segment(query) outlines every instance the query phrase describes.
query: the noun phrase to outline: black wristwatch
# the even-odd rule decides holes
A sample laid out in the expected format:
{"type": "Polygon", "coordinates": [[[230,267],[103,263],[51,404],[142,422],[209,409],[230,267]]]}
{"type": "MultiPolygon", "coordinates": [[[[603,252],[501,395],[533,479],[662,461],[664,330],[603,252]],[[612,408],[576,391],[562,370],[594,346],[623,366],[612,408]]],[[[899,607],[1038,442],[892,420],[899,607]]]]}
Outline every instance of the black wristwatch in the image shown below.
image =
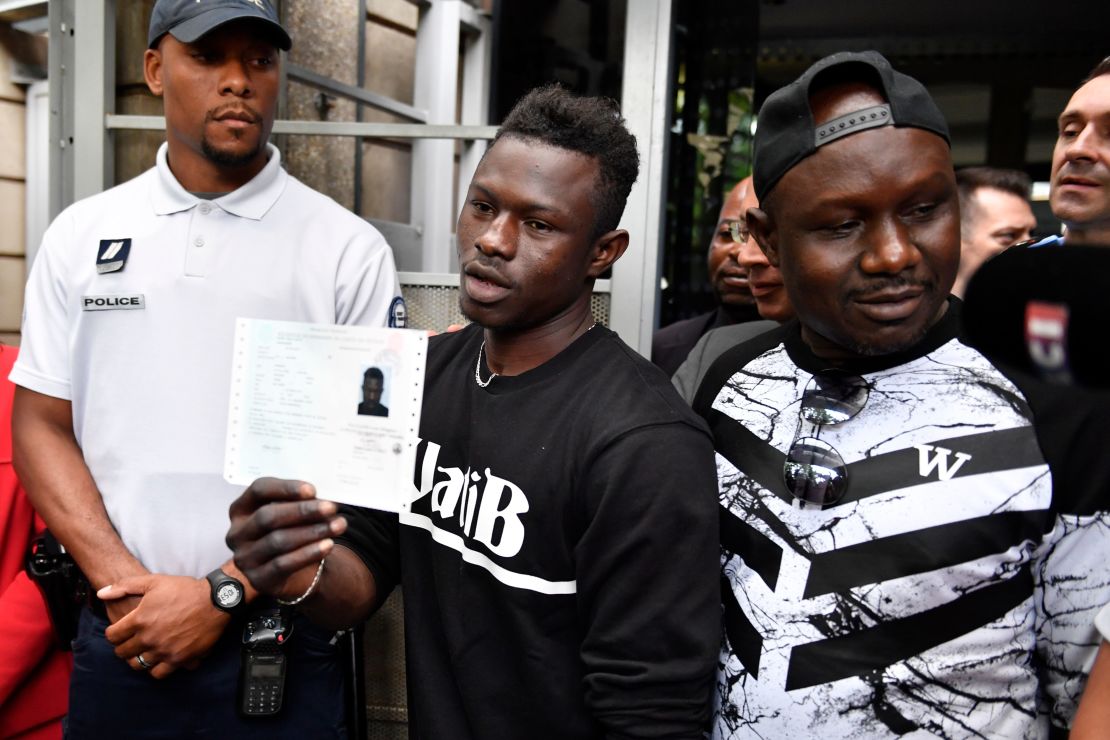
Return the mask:
{"type": "Polygon", "coordinates": [[[214,606],[222,611],[226,612],[234,617],[246,611],[247,605],[244,586],[240,581],[226,574],[218,567],[206,576],[211,588],[211,599],[214,606]]]}

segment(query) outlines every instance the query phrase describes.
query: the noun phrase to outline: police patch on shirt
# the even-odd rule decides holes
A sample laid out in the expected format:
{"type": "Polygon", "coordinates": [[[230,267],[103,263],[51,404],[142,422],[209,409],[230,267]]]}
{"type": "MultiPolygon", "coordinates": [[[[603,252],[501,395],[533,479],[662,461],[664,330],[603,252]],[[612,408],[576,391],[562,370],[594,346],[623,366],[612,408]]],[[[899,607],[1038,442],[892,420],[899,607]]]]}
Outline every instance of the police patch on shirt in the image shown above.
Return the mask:
{"type": "Polygon", "coordinates": [[[388,326],[391,328],[407,328],[407,315],[406,306],[403,297],[398,296],[393,299],[389,309],[388,326]]]}
{"type": "Polygon", "coordinates": [[[145,299],[143,294],[133,294],[129,295],[118,295],[82,296],[81,305],[83,311],[131,310],[145,309],[145,299]]]}
{"type": "Polygon", "coordinates": [[[96,262],[97,272],[101,274],[122,271],[125,266],[131,246],[131,238],[123,239],[109,239],[101,240],[99,245],[96,262]]]}

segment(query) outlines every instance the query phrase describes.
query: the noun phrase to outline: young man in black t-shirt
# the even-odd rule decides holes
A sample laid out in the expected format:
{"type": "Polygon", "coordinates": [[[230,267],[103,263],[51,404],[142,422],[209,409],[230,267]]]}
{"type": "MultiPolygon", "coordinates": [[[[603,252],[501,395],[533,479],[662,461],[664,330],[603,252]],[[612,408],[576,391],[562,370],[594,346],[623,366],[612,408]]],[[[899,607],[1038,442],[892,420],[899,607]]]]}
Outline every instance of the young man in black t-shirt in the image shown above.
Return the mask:
{"type": "Polygon", "coordinates": [[[596,323],[589,307],[592,285],[628,247],[628,233],[616,227],[638,168],[635,144],[613,104],[548,88],[531,92],[511,112],[471,182],[457,226],[462,310],[475,324],[431,340],[415,484],[399,515],[338,507],[315,499],[311,485],[291,481],[259,480],[232,506],[229,539],[238,563],[258,590],[285,599],[300,598],[309,617],[328,626],[350,625],[372,613],[398,581],[404,586],[411,736],[421,738],[505,738],[700,737],[706,724],[719,635],[716,502],[712,447],[704,427],[674,391],[665,375],[596,323]]]}

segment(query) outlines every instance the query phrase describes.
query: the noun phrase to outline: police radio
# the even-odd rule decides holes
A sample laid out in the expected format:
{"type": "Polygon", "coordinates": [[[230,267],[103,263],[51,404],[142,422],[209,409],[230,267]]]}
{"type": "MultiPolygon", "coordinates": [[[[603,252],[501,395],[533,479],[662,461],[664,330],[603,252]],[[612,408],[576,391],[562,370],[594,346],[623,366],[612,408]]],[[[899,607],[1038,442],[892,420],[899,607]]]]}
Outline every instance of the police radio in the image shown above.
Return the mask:
{"type": "Polygon", "coordinates": [[[265,716],[277,714],[281,710],[286,674],[285,644],[293,631],[289,613],[277,608],[260,611],[252,615],[244,628],[239,685],[239,711],[246,716],[265,716]]]}

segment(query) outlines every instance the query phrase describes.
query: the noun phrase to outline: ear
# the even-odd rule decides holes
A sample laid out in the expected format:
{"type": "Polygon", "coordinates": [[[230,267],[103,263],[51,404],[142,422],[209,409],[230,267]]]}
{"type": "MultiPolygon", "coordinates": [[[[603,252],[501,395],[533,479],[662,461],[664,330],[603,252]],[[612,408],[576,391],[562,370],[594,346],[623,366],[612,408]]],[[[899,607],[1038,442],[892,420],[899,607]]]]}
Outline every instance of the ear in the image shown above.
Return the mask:
{"type": "Polygon", "coordinates": [[[591,256],[587,276],[591,279],[597,279],[621,257],[629,245],[629,236],[627,231],[619,229],[607,232],[598,238],[591,249],[591,256]]]}
{"type": "Polygon", "coordinates": [[[780,264],[777,243],[777,231],[772,217],[765,211],[759,208],[749,208],[745,217],[749,231],[772,266],[779,268],[780,264]]]}
{"type": "Polygon", "coordinates": [[[158,97],[162,96],[164,90],[164,86],[162,76],[163,69],[162,60],[162,54],[160,49],[147,49],[144,55],[144,75],[145,81],[148,87],[153,94],[158,97]]]}

